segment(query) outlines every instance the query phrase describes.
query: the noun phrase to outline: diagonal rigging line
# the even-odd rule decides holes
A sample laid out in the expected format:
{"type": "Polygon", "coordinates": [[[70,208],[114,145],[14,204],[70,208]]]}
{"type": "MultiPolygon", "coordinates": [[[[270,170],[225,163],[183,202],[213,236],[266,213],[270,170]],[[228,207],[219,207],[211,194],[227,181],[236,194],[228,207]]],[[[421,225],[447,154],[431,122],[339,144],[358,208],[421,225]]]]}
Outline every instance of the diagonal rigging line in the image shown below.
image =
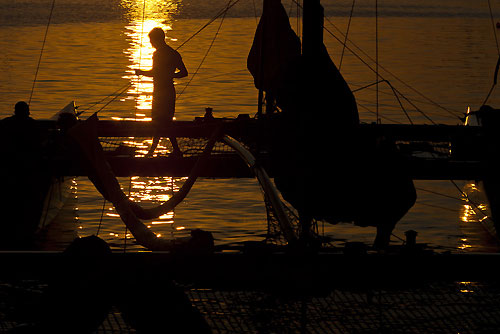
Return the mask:
{"type": "MultiPolygon", "coordinates": [[[[177,95],[177,100],[180,100],[179,99],[189,85],[197,74],[199,70],[203,64],[215,42],[216,38],[217,38],[223,23],[228,10],[232,7],[231,2],[233,0],[230,0],[227,6],[226,10],[223,11],[224,13],[218,28],[205,54],[196,70],[188,82],[184,87],[182,91],[177,95]]],[[[240,0],[237,0],[233,5],[237,2],[240,0]]]]}
{"type": "MultiPolygon", "coordinates": [[[[232,3],[231,4],[231,0],[228,5],[219,11],[216,16],[211,19],[203,26],[179,46],[175,49],[177,50],[186,44],[222,15],[226,15],[227,11],[241,0],[237,0],[232,3]]],[[[101,108],[97,112],[101,111],[118,97],[125,93],[128,88],[132,86],[132,82],[121,87],[111,94],[105,97],[101,100],[95,103],[90,105],[87,109],[80,112],[80,114],[92,108],[98,104],[101,103],[108,98],[112,97],[112,99],[101,108]]]]}
{"type": "MultiPolygon", "coordinates": [[[[385,82],[390,87],[400,106],[406,116],[411,124],[413,124],[413,122],[408,113],[404,107],[400,99],[398,94],[392,84],[388,81],[384,79],[385,80],[379,80],[373,83],[364,86],[354,90],[352,90],[353,93],[370,87],[374,85],[378,85],[380,83],[385,82]]],[[[379,113],[374,113],[377,114],[379,113]]]]}
{"type": "Polygon", "coordinates": [[[353,0],[350,14],[348,24],[345,35],[345,39],[344,39],[342,51],[339,64],[339,72],[341,69],[345,51],[345,46],[346,48],[349,33],[352,19],[354,11],[355,4],[355,0],[353,0]]]}
{"type": "Polygon", "coordinates": [[[233,0],[230,0],[227,6],[221,10],[211,19],[197,31],[181,44],[176,48],[176,50],[180,49],[182,47],[186,44],[197,35],[221,16],[223,15],[225,16],[228,11],[241,0],[237,0],[232,3],[230,2],[233,0]]]}
{"type": "Polygon", "coordinates": [[[440,196],[448,198],[462,202],[463,202],[463,199],[459,197],[453,196],[427,189],[418,187],[415,187],[417,190],[426,192],[434,194],[440,196]]]}
{"type": "Polygon", "coordinates": [[[28,106],[30,104],[32,99],[35,86],[40,67],[41,62],[43,53],[45,46],[52,17],[55,5],[55,0],[53,0],[48,20],[41,49],[37,66],[30,95],[28,102],[28,106]]]}
{"type": "Polygon", "coordinates": [[[446,207],[433,204],[426,203],[421,201],[417,201],[416,203],[418,203],[420,205],[426,206],[439,209],[455,212],[460,212],[460,210],[455,209],[446,207]]]}
{"type": "Polygon", "coordinates": [[[482,104],[483,107],[487,102],[497,83],[497,79],[500,63],[500,49],[496,32],[497,28],[494,22],[493,12],[492,9],[490,0],[488,0],[488,4],[489,8],[491,22],[493,30],[497,52],[497,53],[499,57],[496,66],[494,74],[494,78],[493,83],[487,95],[482,104]]]}
{"type": "MultiPolygon", "coordinates": [[[[436,124],[432,119],[421,110],[407,98],[403,95],[400,91],[393,87],[391,87],[394,93],[398,92],[397,93],[409,103],[420,113],[433,124],[436,124]]],[[[376,73],[376,70],[369,64],[358,55],[350,48],[346,45],[346,49],[350,51],[354,55],[373,72],[376,73]]],[[[324,27],[325,32],[326,31],[334,38],[338,41],[342,43],[340,39],[331,32],[328,28],[324,27]]],[[[383,76],[379,74],[379,77],[383,79],[383,80],[387,82],[388,80],[383,77],[383,76]]],[[[457,117],[456,115],[453,116],[457,117]]]]}
{"type": "Polygon", "coordinates": [[[494,36],[497,50],[498,55],[500,56],[500,49],[497,36],[496,29],[497,31],[494,21],[493,13],[490,0],[488,0],[488,4],[489,8],[490,17],[492,25],[493,31],[494,36]]]}
{"type": "Polygon", "coordinates": [[[484,217],[489,218],[492,220],[475,202],[471,200],[469,196],[458,186],[454,180],[449,180],[455,187],[464,198],[465,198],[467,202],[472,204],[484,217]]]}
{"type": "MultiPolygon", "coordinates": [[[[397,124],[403,124],[402,122],[392,119],[383,115],[380,115],[380,118],[390,121],[397,124]]],[[[357,105],[365,110],[370,113],[375,114],[375,112],[370,109],[362,104],[358,103],[357,105]]]]}
{"type": "MultiPolygon", "coordinates": [[[[378,65],[386,72],[392,76],[398,81],[411,90],[426,100],[433,105],[445,111],[454,117],[458,117],[457,114],[461,112],[455,110],[451,110],[445,107],[434,101],[420,92],[416,89],[405,82],[400,78],[396,75],[380,64],[378,65]]],[[[365,52],[353,42],[351,40],[347,39],[350,43],[366,57],[371,61],[376,62],[373,58],[365,52]]],[[[326,21],[336,29],[340,34],[344,35],[341,30],[326,17],[325,16],[326,21]]],[[[336,39],[341,43],[343,42],[338,38],[330,31],[325,27],[323,28],[332,35],[336,39]]],[[[356,54],[353,50],[346,46],[347,49],[352,53],[359,59],[361,60],[361,57],[356,54]]],[[[373,71],[376,71],[364,61],[361,61],[366,65],[373,71]]]]}
{"type": "MultiPolygon", "coordinates": [[[[385,80],[384,80],[389,86],[392,90],[401,108],[411,124],[413,124],[413,122],[408,113],[404,107],[400,99],[397,91],[389,81],[385,80]]],[[[401,97],[405,98],[404,96],[401,97]]]]}
{"type": "MultiPolygon", "coordinates": [[[[439,104],[426,96],[413,87],[412,87],[390,71],[380,64],[379,67],[395,78],[398,81],[433,105],[445,111],[455,117],[459,117],[454,113],[460,114],[461,112],[455,110],[451,110],[444,107],[439,104]]],[[[333,37],[342,44],[354,55],[364,64],[371,70],[374,72],[376,71],[370,66],[358,55],[354,51],[348,47],[338,38],[330,31],[325,27],[323,25],[323,29],[329,33],[333,37]]],[[[363,55],[367,57],[370,61],[375,62],[375,60],[353,42],[347,38],[346,38],[350,43],[360,51],[363,55]]],[[[345,35],[342,31],[325,16],[324,19],[338,31],[341,35],[345,35]]],[[[291,0],[299,6],[302,6],[295,0],[291,0]]]]}
{"type": "Polygon", "coordinates": [[[112,98],[98,110],[94,113],[99,113],[101,111],[106,107],[120,96],[125,93],[128,88],[133,84],[131,83],[127,85],[123,87],[124,88],[120,91],[112,98]]]}
{"type": "MultiPolygon", "coordinates": [[[[350,86],[358,87],[358,88],[351,90],[354,92],[352,93],[357,92],[366,89],[371,89],[370,87],[375,85],[378,82],[372,82],[372,83],[364,85],[362,85],[354,83],[349,83],[350,86]]],[[[430,102],[419,99],[413,98],[411,100],[422,104],[433,105],[435,105],[430,102]]],[[[393,96],[393,93],[385,92],[386,91],[381,91],[380,94],[389,95],[393,96]]],[[[379,81],[382,82],[383,80],[379,81]]]]}

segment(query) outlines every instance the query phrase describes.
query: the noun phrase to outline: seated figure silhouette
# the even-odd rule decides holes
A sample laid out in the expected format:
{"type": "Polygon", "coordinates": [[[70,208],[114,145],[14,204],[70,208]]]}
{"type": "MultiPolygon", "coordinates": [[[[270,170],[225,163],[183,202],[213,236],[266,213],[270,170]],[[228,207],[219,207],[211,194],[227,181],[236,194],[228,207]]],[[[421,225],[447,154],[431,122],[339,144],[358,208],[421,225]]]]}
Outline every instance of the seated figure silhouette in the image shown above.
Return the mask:
{"type": "Polygon", "coordinates": [[[42,137],[36,121],[31,117],[28,103],[21,101],[15,104],[14,114],[0,121],[0,151],[3,159],[0,167],[0,171],[4,177],[0,194],[0,209],[2,213],[2,218],[0,222],[0,249],[27,249],[33,247],[33,238],[39,222],[41,210],[50,181],[50,175],[46,169],[41,151],[42,145],[42,137]]]}
{"type": "MultiPolygon", "coordinates": [[[[173,79],[186,77],[188,72],[179,53],[168,45],[165,41],[165,33],[161,28],[157,27],[152,29],[148,35],[152,45],[156,50],[153,54],[153,66],[151,70],[135,70],[136,75],[143,75],[153,77],[154,86],[152,108],[152,121],[157,129],[169,122],[173,119],[175,111],[175,104],[176,94],[173,79]]],[[[176,138],[170,138],[173,148],[173,154],[181,155],[181,153],[176,138]]],[[[157,145],[159,140],[159,136],[155,136],[153,143],[148,155],[152,154],[157,145]]]]}
{"type": "Polygon", "coordinates": [[[8,117],[0,121],[0,126],[3,150],[4,154],[12,156],[15,155],[25,154],[34,150],[38,150],[40,143],[39,132],[35,120],[30,117],[30,111],[29,106],[25,101],[20,101],[15,104],[14,115],[8,117]]]}
{"type": "Polygon", "coordinates": [[[30,116],[30,111],[29,106],[25,101],[20,101],[15,104],[14,111],[14,115],[8,117],[2,120],[2,127],[6,129],[3,130],[8,130],[6,126],[12,126],[19,125],[28,124],[34,120],[30,116]]]}

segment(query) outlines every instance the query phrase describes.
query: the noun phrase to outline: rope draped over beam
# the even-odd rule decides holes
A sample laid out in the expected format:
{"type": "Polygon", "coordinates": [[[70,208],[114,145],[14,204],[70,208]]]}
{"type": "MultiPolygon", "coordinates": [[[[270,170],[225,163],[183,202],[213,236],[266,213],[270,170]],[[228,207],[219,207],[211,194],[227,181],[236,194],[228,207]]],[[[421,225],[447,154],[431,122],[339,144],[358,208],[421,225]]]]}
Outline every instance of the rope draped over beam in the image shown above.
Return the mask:
{"type": "Polygon", "coordinates": [[[75,149],[80,152],[84,159],[83,163],[88,170],[89,179],[93,182],[98,191],[109,201],[113,203],[122,220],[140,245],[152,250],[170,250],[178,246],[177,240],[168,240],[159,238],[140,221],[140,219],[152,219],[170,211],[185,198],[191,188],[196,180],[200,170],[202,169],[214,146],[216,141],[220,136],[220,130],[215,131],[213,135],[208,142],[202,155],[198,160],[192,171],[190,176],[181,189],[181,190],[165,203],[155,208],[149,209],[143,209],[137,204],[131,201],[123,192],[117,180],[105,158],[103,150],[98,140],[96,127],[98,119],[95,112],[89,119],[74,126],[68,131],[70,139],[74,141],[75,149]]]}
{"type": "Polygon", "coordinates": [[[286,240],[290,242],[296,241],[296,237],[277,191],[269,177],[263,168],[257,164],[252,154],[234,139],[228,136],[222,137],[222,126],[216,128],[190,173],[188,178],[180,189],[166,202],[158,206],[147,209],[130,200],[122,190],[110,166],[106,161],[105,155],[97,135],[97,115],[93,114],[89,119],[74,126],[68,132],[77,153],[84,157],[83,163],[88,171],[88,177],[105,199],[113,204],[125,225],[136,239],[138,243],[152,250],[170,250],[178,245],[175,240],[167,240],[159,238],[141,222],[141,219],[147,220],[156,218],[171,211],[185,199],[201,172],[205,168],[216,142],[222,138],[224,142],[234,149],[253,171],[258,180],[265,195],[270,201],[286,240]]]}

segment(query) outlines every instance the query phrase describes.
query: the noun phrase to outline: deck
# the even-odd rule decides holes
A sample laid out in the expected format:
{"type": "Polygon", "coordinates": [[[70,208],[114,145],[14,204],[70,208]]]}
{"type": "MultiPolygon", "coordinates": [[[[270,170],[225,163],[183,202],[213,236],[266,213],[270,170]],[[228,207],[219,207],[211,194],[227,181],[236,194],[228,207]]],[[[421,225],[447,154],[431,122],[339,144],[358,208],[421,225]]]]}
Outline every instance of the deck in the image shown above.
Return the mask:
{"type": "MultiPolygon", "coordinates": [[[[375,254],[352,256],[341,254],[323,254],[306,257],[281,253],[259,254],[232,252],[198,257],[166,253],[114,253],[109,258],[114,275],[112,279],[112,296],[133,296],[136,284],[122,291],[123,280],[130,283],[130,275],[135,276],[146,268],[157,276],[167,272],[174,278],[193,306],[205,319],[213,333],[459,333],[495,333],[500,327],[500,288],[495,270],[500,257],[496,254],[478,256],[474,254],[413,254],[386,256],[375,254]]],[[[55,271],[59,275],[65,273],[55,269],[64,259],[60,253],[0,253],[0,258],[5,265],[0,280],[0,332],[6,332],[22,323],[29,324],[29,313],[13,315],[12,308],[21,303],[23,311],[36,304],[48,286],[47,280],[55,271]]],[[[98,333],[136,333],[135,329],[127,323],[116,304],[99,328],[98,333]]],[[[150,288],[154,291],[161,291],[161,280],[154,280],[150,288]]],[[[169,330],[169,319],[161,319],[159,330],[169,330]]],[[[149,294],[151,304],[158,294],[149,294]]],[[[106,286],[106,281],[96,284],[106,286]]]]}
{"type": "MultiPolygon", "coordinates": [[[[149,122],[119,121],[99,121],[97,130],[103,146],[112,141],[111,147],[105,148],[108,161],[116,176],[173,176],[180,177],[188,175],[203,147],[203,141],[211,135],[217,126],[223,126],[226,134],[238,139],[244,143],[262,135],[262,121],[243,117],[242,119],[224,119],[208,122],[199,119],[194,121],[174,121],[171,126],[156,131],[149,122]],[[167,154],[159,154],[147,158],[132,151],[117,150],[118,146],[127,147],[123,143],[133,138],[151,139],[155,135],[165,138],[177,137],[182,151],[187,152],[182,158],[172,157],[167,154]]],[[[389,138],[401,147],[406,167],[413,179],[428,180],[479,180],[484,178],[486,149],[489,141],[482,129],[477,127],[441,125],[386,125],[360,124],[360,132],[365,136],[389,138]]],[[[225,178],[254,177],[247,167],[231,149],[220,144],[218,154],[213,154],[208,161],[207,166],[201,173],[200,177],[225,178]]],[[[80,165],[68,163],[63,156],[52,161],[52,168],[57,175],[86,175],[80,165]]],[[[275,169],[269,152],[256,150],[254,154],[272,178],[275,169]]],[[[42,127],[52,127],[53,123],[46,121],[40,123],[42,127]]]]}

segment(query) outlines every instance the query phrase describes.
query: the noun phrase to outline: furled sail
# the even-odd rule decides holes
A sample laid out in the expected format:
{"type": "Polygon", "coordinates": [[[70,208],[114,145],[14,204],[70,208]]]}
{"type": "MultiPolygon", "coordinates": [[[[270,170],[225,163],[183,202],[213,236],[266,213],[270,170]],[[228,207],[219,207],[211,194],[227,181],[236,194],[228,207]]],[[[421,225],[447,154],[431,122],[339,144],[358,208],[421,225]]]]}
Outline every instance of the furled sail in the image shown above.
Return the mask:
{"type": "Polygon", "coordinates": [[[307,5],[314,11],[311,15],[313,27],[308,26],[308,31],[319,32],[320,36],[303,36],[303,53],[297,56],[297,48],[290,47],[294,38],[287,36],[294,34],[279,0],[266,0],[262,17],[248,59],[248,68],[254,77],[257,87],[272,92],[282,112],[278,120],[274,119],[272,134],[266,143],[271,146],[275,168],[275,183],[285,199],[298,211],[302,221],[321,219],[332,223],[351,222],[364,226],[376,226],[389,235],[397,221],[411,208],[416,198],[415,188],[394,145],[383,138],[363,138],[358,130],[359,116],[353,93],[330,57],[322,41],[323,18],[321,6],[318,1],[309,0],[307,5]],[[259,67],[270,66],[269,73],[258,72],[259,67]],[[289,56],[283,55],[286,49],[292,50],[289,56]]]}
{"type": "Polygon", "coordinates": [[[282,5],[280,0],[265,0],[263,6],[263,12],[257,28],[252,46],[247,61],[247,67],[254,78],[255,88],[264,90],[269,93],[276,93],[280,88],[288,65],[301,55],[301,45],[300,40],[290,26],[289,19],[282,5]]]}

